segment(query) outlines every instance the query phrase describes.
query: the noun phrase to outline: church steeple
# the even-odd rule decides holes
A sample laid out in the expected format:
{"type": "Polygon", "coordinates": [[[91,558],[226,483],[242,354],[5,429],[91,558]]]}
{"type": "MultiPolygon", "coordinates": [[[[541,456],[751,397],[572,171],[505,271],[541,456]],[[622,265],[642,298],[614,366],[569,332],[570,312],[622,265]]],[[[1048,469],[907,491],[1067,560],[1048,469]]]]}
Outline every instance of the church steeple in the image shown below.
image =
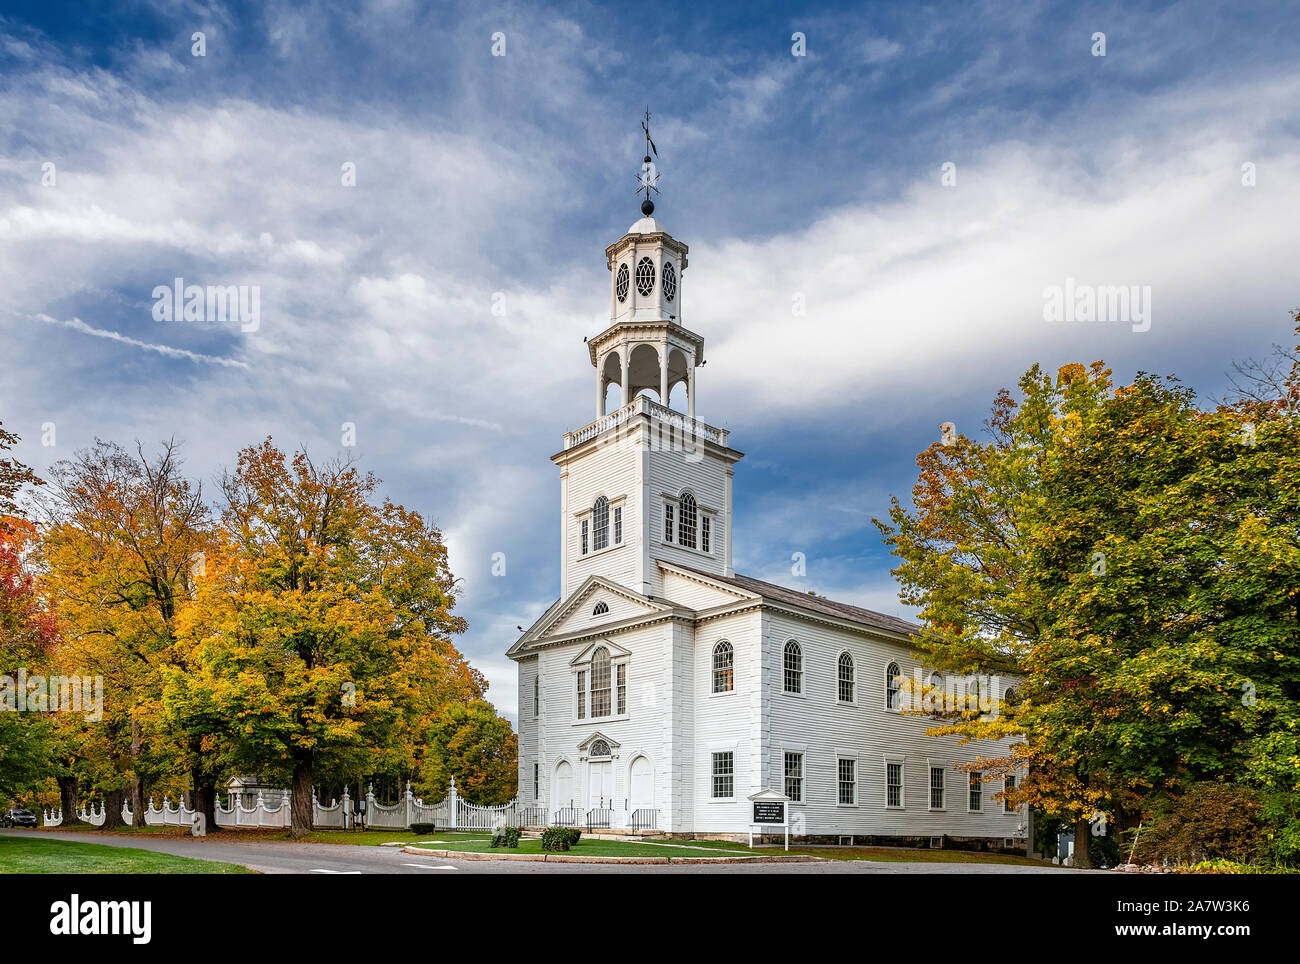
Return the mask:
{"type": "Polygon", "coordinates": [[[729,432],[696,419],[696,368],[704,364],[704,338],[684,325],[682,313],[683,276],[688,263],[688,246],[670,235],[654,217],[657,149],[649,136],[648,118],[643,124],[647,147],[637,193],[644,192],[643,216],[604,251],[610,275],[610,316],[607,328],[587,341],[590,362],[596,371],[596,416],[593,422],[564,434],[564,449],[551,458],[561,471],[561,590],[565,597],[596,575],[651,598],[662,594],[661,561],[723,576],[732,576],[731,496],[734,465],[743,455],[729,446],[729,432]]]}
{"type": "Polygon", "coordinates": [[[682,320],[683,276],[688,264],[688,246],[669,235],[653,216],[655,207],[650,194],[658,192],[659,174],[650,155],[659,156],[648,129],[649,111],[641,124],[646,138],[646,151],[637,191],[646,195],[641,205],[643,216],[617,241],[605,249],[610,274],[610,323],[607,329],[587,342],[592,363],[597,371],[597,417],[607,414],[606,399],[610,384],[619,387],[619,408],[649,390],[662,406],[669,407],[674,387],[685,386],[685,414],[695,417],[695,368],[704,362],[704,338],[686,328],[682,320]]]}

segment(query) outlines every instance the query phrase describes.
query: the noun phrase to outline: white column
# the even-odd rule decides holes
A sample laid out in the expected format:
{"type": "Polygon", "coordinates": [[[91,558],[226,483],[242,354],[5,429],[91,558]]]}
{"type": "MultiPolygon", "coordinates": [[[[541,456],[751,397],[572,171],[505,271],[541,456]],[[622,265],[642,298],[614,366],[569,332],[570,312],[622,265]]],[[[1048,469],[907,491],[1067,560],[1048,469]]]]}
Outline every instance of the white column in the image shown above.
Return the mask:
{"type": "Polygon", "coordinates": [[[597,379],[597,414],[598,418],[606,415],[606,402],[605,398],[606,394],[605,390],[606,386],[603,370],[598,370],[597,379]]]}
{"type": "Polygon", "coordinates": [[[669,401],[668,368],[668,345],[665,341],[663,345],[659,346],[660,366],[660,403],[667,408],[669,401]]]}
{"type": "Polygon", "coordinates": [[[620,348],[620,353],[622,360],[622,392],[621,405],[627,405],[630,400],[629,396],[630,382],[630,361],[631,347],[628,343],[624,343],[620,348]]]}
{"type": "Polygon", "coordinates": [[[687,398],[688,416],[693,419],[695,416],[695,360],[692,358],[688,361],[687,386],[688,400],[687,398]]]}

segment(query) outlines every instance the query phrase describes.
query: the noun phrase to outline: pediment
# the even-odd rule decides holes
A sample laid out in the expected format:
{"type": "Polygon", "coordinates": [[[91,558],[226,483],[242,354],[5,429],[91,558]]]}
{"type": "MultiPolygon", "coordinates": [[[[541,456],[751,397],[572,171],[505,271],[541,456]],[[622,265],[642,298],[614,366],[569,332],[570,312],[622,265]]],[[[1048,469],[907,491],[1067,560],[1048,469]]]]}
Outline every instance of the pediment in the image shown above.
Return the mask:
{"type": "Polygon", "coordinates": [[[578,745],[579,752],[584,755],[590,755],[591,748],[598,743],[602,742],[609,748],[610,754],[596,754],[600,756],[611,755],[615,755],[620,746],[618,742],[598,731],[595,731],[578,745]]]}
{"type": "Polygon", "coordinates": [[[602,647],[608,650],[611,660],[630,657],[631,651],[607,639],[602,638],[593,641],[587,646],[575,657],[569,663],[573,666],[590,662],[595,650],[602,647]]]}
{"type": "Polygon", "coordinates": [[[600,576],[591,576],[565,601],[553,609],[549,616],[530,631],[530,639],[557,636],[589,629],[606,624],[619,623],[642,616],[654,615],[671,610],[670,606],[649,599],[610,580],[600,576]],[[596,613],[598,606],[604,611],[596,613]]]}

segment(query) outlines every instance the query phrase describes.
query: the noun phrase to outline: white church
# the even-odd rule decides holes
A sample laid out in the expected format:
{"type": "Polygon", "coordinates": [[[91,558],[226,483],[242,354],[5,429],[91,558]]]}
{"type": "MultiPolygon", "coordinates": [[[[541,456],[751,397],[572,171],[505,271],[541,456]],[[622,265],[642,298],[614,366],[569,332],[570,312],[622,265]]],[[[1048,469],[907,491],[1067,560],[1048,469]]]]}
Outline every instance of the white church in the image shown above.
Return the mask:
{"type": "Polygon", "coordinates": [[[742,453],[731,446],[729,432],[696,419],[697,370],[705,363],[705,338],[685,325],[682,306],[688,246],[663,230],[647,195],[642,217],[605,251],[610,277],[610,324],[585,346],[596,375],[596,419],[563,436],[563,449],[552,457],[560,474],[561,596],[507,651],[519,668],[519,800],[534,824],[557,823],[684,835],[745,834],[752,824],[751,796],[766,790],[786,797],[792,836],[834,842],[976,842],[993,848],[1024,849],[1027,817],[993,798],[1005,786],[953,766],[1007,754],[1007,746],[926,736],[927,718],[901,712],[911,693],[903,681],[925,673],[909,640],[918,627],[908,621],[740,575],[733,570],[733,477],[742,453]],[[685,398],[685,412],[667,407],[675,386],[685,398]],[[605,410],[614,385],[622,407],[605,410]]]}

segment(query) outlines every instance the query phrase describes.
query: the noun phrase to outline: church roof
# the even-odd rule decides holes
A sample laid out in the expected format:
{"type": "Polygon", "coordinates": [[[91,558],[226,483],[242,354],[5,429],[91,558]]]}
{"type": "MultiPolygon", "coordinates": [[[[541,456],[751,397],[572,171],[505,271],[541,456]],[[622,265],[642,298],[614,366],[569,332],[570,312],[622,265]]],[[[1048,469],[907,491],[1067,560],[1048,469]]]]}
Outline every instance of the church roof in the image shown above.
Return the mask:
{"type": "Polygon", "coordinates": [[[687,569],[700,575],[761,596],[766,600],[793,606],[855,622],[873,628],[909,636],[921,632],[921,626],[908,620],[803,592],[738,574],[731,577],[720,576],[673,563],[680,568],[687,569]]]}

